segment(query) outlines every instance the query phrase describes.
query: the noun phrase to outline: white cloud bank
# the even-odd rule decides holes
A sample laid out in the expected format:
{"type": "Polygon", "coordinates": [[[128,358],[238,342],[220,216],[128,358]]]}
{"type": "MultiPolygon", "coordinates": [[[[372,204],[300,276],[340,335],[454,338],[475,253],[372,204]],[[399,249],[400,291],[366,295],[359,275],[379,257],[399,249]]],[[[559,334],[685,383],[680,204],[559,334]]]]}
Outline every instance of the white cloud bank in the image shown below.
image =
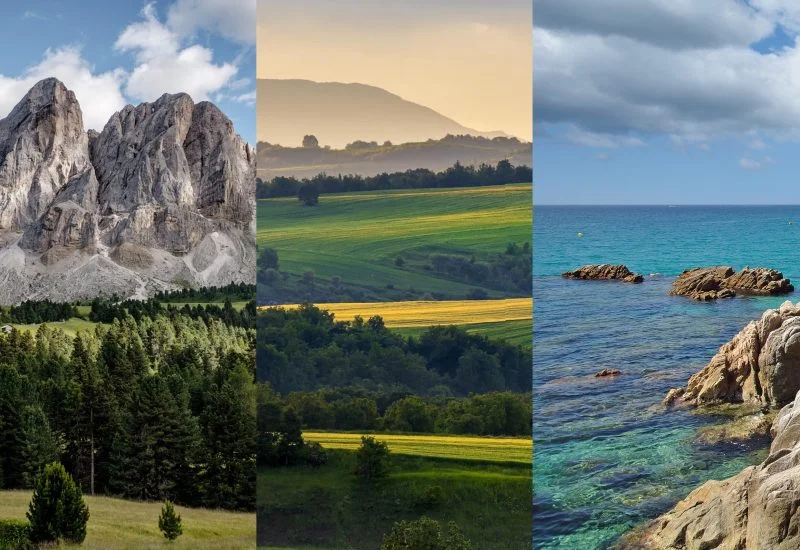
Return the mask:
{"type": "MultiPolygon", "coordinates": [[[[222,91],[239,89],[249,80],[235,79],[239,62],[214,63],[212,49],[190,42],[195,32],[202,29],[246,45],[255,35],[255,0],[240,0],[229,2],[214,0],[177,0],[168,11],[166,23],[159,21],[152,4],[146,4],[141,13],[142,20],[128,25],[115,42],[116,51],[132,53],[134,62],[132,69],[117,68],[100,74],[84,56],[81,48],[69,45],[45,50],[41,61],[17,76],[0,75],[0,118],[4,117],[35,83],[47,77],[56,77],[77,94],[82,109],[86,128],[102,129],[111,115],[129,102],[153,101],[165,93],[187,92],[197,102],[216,96],[224,97],[222,91]],[[245,31],[251,28],[252,38],[245,31]]],[[[240,91],[231,98],[235,101],[250,103],[250,94],[240,91]]]]}
{"type": "MultiPolygon", "coordinates": [[[[700,144],[718,138],[758,134],[773,138],[797,138],[800,134],[800,46],[795,33],[800,32],[800,3],[787,0],[751,0],[750,4],[737,0],[597,0],[538,0],[534,14],[534,71],[535,87],[534,120],[541,125],[566,125],[570,141],[595,146],[622,145],[632,136],[667,135],[677,142],[700,144]],[[792,40],[791,45],[761,54],[751,46],[771,36],[779,24],[792,40]]],[[[742,168],[753,170],[758,162],[743,158],[742,168]]]]}

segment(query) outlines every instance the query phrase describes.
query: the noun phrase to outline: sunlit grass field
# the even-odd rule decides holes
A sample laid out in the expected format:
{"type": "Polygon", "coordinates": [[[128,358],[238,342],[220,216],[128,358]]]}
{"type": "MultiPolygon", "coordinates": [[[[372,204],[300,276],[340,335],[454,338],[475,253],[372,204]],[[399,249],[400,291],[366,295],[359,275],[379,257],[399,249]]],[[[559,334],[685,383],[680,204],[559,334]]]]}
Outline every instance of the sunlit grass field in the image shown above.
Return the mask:
{"type": "MultiPolygon", "coordinates": [[[[175,549],[203,549],[226,550],[251,549],[255,548],[256,517],[255,513],[241,513],[176,506],[176,511],[182,515],[183,534],[173,543],[168,542],[158,528],[158,520],[162,504],[138,502],[106,497],[83,496],[90,512],[86,540],[79,548],[95,550],[150,549],[170,548],[175,549]]],[[[0,518],[24,520],[32,494],[27,491],[0,491],[0,518]]],[[[63,545],[68,548],[77,546],[63,545]]]]}
{"type": "MultiPolygon", "coordinates": [[[[476,286],[450,281],[431,274],[402,268],[393,262],[398,255],[440,253],[502,253],[509,242],[520,244],[531,241],[531,183],[499,186],[443,189],[397,190],[322,195],[316,207],[304,207],[294,198],[260,200],[258,204],[258,244],[276,249],[279,254],[281,271],[300,274],[311,269],[318,279],[330,280],[337,275],[343,282],[357,282],[377,288],[391,285],[397,288],[413,288],[418,291],[466,294],[476,286]]],[[[490,296],[508,295],[495,290],[490,296]]]]}
{"type": "MultiPolygon", "coordinates": [[[[433,325],[459,325],[468,332],[482,334],[493,339],[501,339],[513,344],[530,345],[532,332],[532,298],[512,298],[497,300],[419,301],[348,303],[326,303],[316,304],[319,308],[333,312],[338,320],[351,320],[356,316],[360,316],[365,320],[377,314],[382,317],[386,326],[406,336],[418,336],[433,325]]],[[[297,307],[297,303],[280,306],[289,309],[297,307]]]]}
{"type": "MultiPolygon", "coordinates": [[[[437,458],[446,458],[462,460],[473,460],[493,462],[514,462],[531,464],[532,458],[532,443],[530,438],[504,438],[488,437],[409,434],[411,435],[384,434],[372,434],[376,439],[386,442],[391,452],[395,454],[437,458]]],[[[354,450],[360,446],[362,434],[323,432],[307,432],[303,434],[306,440],[319,442],[324,448],[354,450]]]]}
{"type": "MultiPolygon", "coordinates": [[[[320,303],[315,305],[321,309],[333,312],[338,320],[350,320],[359,315],[365,320],[376,315],[381,316],[387,327],[396,328],[427,327],[435,325],[466,325],[476,323],[492,323],[532,319],[532,298],[516,298],[514,299],[488,300],[425,301],[376,302],[358,303],[320,303]]],[[[298,307],[293,304],[280,307],[290,309],[298,307]]]]}
{"type": "MultiPolygon", "coordinates": [[[[74,337],[79,331],[92,332],[98,323],[93,322],[78,318],[72,318],[65,321],[44,323],[53,328],[62,330],[69,336],[74,337]]],[[[35,332],[42,324],[12,324],[10,324],[18,330],[35,332]]]]}

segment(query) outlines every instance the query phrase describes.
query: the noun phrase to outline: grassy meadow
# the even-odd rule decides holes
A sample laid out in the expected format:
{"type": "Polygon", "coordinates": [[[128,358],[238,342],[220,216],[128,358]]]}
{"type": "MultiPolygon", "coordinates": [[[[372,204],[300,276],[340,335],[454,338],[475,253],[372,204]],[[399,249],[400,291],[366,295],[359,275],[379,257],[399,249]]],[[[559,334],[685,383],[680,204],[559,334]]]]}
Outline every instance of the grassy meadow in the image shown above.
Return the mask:
{"type": "MultiPolygon", "coordinates": [[[[393,301],[400,290],[412,289],[416,293],[430,293],[463,298],[480,285],[455,281],[425,270],[431,254],[486,255],[502,253],[509,243],[531,242],[531,183],[499,186],[438,189],[394,190],[322,195],[316,207],[304,207],[294,198],[260,200],[258,204],[258,245],[275,249],[280,257],[280,271],[299,276],[308,271],[313,271],[317,284],[328,283],[336,277],[344,283],[358,285],[366,289],[368,301],[393,301]],[[402,266],[395,263],[398,256],[403,258],[402,266]]],[[[485,288],[491,298],[509,297],[520,294],[485,288]]]]}
{"type": "MultiPolygon", "coordinates": [[[[79,548],[91,550],[154,549],[166,548],[179,549],[203,549],[226,550],[253,549],[255,545],[256,515],[252,513],[241,513],[176,506],[176,511],[181,514],[184,533],[172,544],[164,538],[158,527],[158,519],[162,504],[138,502],[99,496],[83,496],[90,511],[86,540],[79,548]]],[[[24,520],[32,494],[27,491],[0,491],[0,518],[24,520]]],[[[79,546],[62,545],[66,548],[79,546]]]]}
{"type": "Polygon", "coordinates": [[[330,451],[328,464],[318,467],[262,468],[259,474],[259,513],[270,521],[259,523],[259,541],[265,548],[376,549],[395,521],[416,519],[424,515],[446,523],[454,520],[472,542],[473,548],[484,550],[518,550],[531,548],[531,439],[473,437],[376,435],[377,439],[387,442],[392,453],[390,477],[375,487],[365,487],[354,477],[355,453],[361,435],[304,432],[304,438],[319,442],[330,451]]]}

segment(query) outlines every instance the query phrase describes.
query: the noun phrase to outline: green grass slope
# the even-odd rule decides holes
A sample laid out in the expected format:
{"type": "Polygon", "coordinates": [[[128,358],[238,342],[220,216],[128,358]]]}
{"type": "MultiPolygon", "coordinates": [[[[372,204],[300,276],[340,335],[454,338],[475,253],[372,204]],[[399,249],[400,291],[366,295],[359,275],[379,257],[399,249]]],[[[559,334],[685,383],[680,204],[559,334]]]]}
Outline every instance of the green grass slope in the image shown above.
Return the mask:
{"type": "MultiPolygon", "coordinates": [[[[323,195],[317,207],[304,207],[295,199],[272,199],[258,201],[258,242],[260,247],[272,247],[279,253],[281,271],[290,274],[287,285],[300,284],[299,275],[310,270],[314,272],[317,285],[325,285],[338,276],[343,283],[361,286],[365,293],[365,301],[395,301],[409,298],[403,294],[412,288],[414,297],[422,293],[441,294],[449,299],[462,298],[479,285],[453,281],[425,270],[430,254],[474,255],[478,258],[503,252],[507,244],[531,242],[531,183],[504,186],[442,189],[401,190],[323,195]],[[404,258],[403,266],[394,265],[398,255],[404,258]]],[[[486,289],[492,298],[509,297],[516,293],[486,289]]],[[[292,301],[288,298],[271,300],[277,303],[292,301]]]]}
{"type": "Polygon", "coordinates": [[[496,464],[467,460],[452,460],[399,455],[392,456],[392,473],[386,481],[374,488],[363,487],[354,477],[355,453],[344,450],[332,450],[328,464],[320,467],[262,468],[259,474],[259,545],[268,548],[303,548],[375,550],[397,520],[416,519],[423,515],[445,522],[455,521],[472,542],[473,548],[484,550],[526,550],[531,548],[531,464],[496,464]]]}
{"type": "MultiPolygon", "coordinates": [[[[158,549],[162,548],[232,550],[255,548],[256,514],[181,507],[176,505],[176,511],[182,515],[183,533],[174,543],[169,543],[158,529],[158,519],[162,504],[129,501],[116,498],[84,496],[90,512],[86,539],[80,548],[89,550],[158,549]]],[[[26,491],[0,491],[0,518],[24,520],[32,494],[26,491]]]]}

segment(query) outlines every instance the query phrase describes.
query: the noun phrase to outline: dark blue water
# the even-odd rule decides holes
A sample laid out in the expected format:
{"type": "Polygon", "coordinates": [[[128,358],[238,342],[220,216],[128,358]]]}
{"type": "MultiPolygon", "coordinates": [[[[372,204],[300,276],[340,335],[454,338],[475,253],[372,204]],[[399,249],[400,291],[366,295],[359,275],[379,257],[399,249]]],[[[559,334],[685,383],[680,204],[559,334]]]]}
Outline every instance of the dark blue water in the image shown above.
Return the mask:
{"type": "Polygon", "coordinates": [[[704,265],[765,266],[782,270],[786,276],[800,280],[800,207],[534,207],[534,548],[604,549],[631,528],[667,510],[705,480],[726,478],[763,457],[765,442],[715,445],[699,444],[695,438],[697,428],[722,420],[686,410],[664,412],[658,405],[669,388],[682,385],[713,356],[717,349],[764,309],[777,306],[787,298],[738,298],[710,304],[667,295],[673,278],[686,268],[704,265]],[[563,280],[558,275],[585,263],[621,263],[649,277],[641,285],[563,280]],[[624,375],[613,379],[595,379],[592,374],[604,368],[619,368],[624,375]]]}

